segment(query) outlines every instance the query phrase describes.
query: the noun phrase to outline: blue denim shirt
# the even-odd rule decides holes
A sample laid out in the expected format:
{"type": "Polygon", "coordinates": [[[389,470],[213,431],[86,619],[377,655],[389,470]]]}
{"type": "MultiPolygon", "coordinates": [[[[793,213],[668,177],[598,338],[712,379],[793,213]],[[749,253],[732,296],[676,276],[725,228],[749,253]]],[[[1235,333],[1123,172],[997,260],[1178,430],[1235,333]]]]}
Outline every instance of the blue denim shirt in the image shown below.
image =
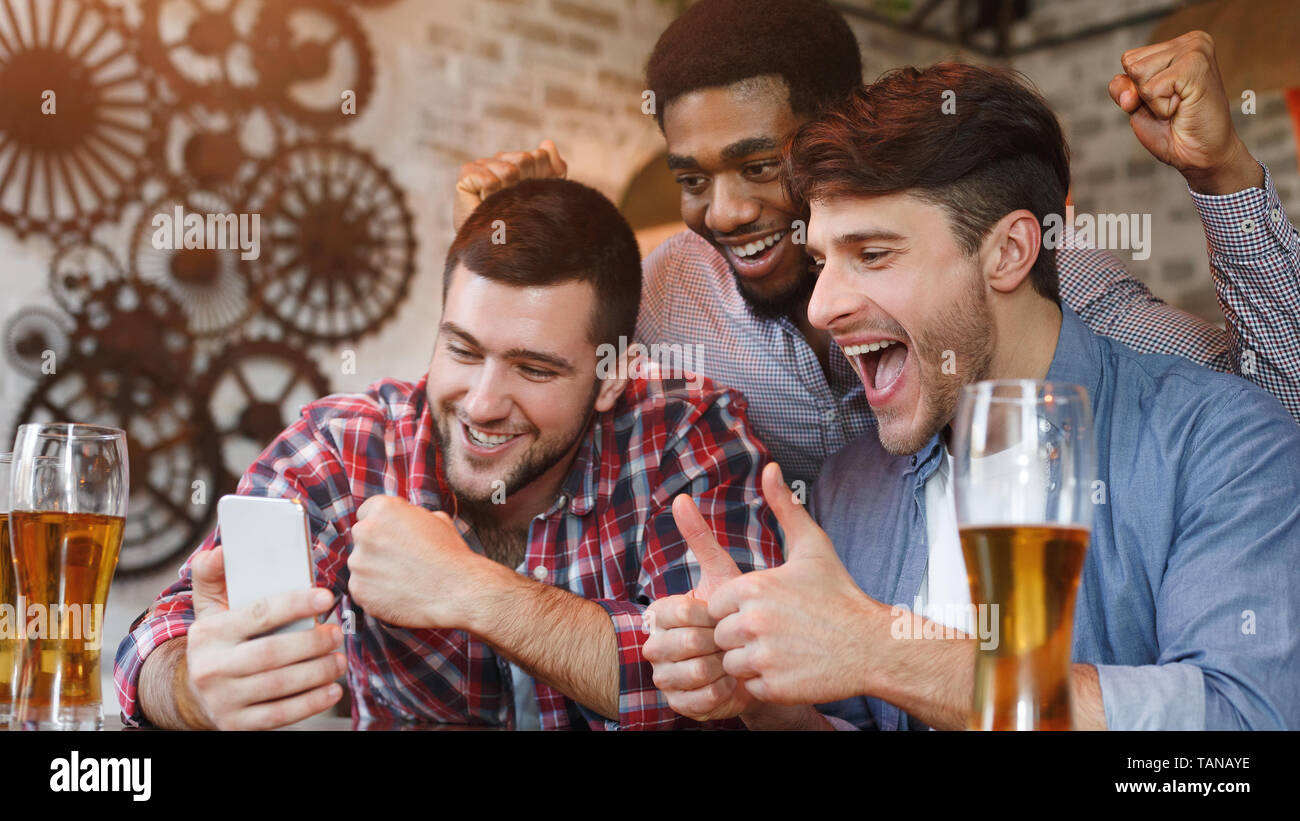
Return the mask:
{"type": "MultiPolygon", "coordinates": [[[[1075,612],[1073,660],[1096,665],[1109,729],[1300,728],[1300,430],[1276,399],[1239,377],[1211,372],[1178,357],[1141,354],[1093,333],[1066,307],[1063,321],[1048,380],[1084,385],[1092,399],[1098,450],[1098,476],[1105,484],[1105,502],[1097,506],[1075,612]]],[[[813,490],[809,506],[862,590],[880,602],[910,607],[919,590],[928,557],[924,484],[942,458],[939,436],[911,457],[887,454],[872,431],[829,458],[813,490]]],[[[864,728],[917,729],[925,725],[877,698],[857,698],[821,706],[822,711],[864,728]]]]}

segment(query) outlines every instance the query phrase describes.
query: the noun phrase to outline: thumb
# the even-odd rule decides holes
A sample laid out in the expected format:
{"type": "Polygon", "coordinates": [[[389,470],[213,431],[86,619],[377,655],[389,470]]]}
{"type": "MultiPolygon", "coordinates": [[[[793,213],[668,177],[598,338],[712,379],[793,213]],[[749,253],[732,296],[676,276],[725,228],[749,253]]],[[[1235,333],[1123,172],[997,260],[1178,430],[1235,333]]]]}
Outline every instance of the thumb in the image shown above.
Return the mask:
{"type": "Polygon", "coordinates": [[[228,602],[224,568],[223,548],[219,545],[212,549],[199,552],[191,562],[191,579],[192,601],[196,619],[209,610],[228,610],[228,602]]]}
{"type": "Polygon", "coordinates": [[[674,520],[701,569],[700,582],[692,592],[693,597],[705,601],[715,589],[728,581],[741,575],[740,570],[728,552],[721,547],[713,535],[694,501],[688,494],[681,494],[674,499],[672,509],[674,520]]]}
{"type": "Polygon", "coordinates": [[[834,548],[826,534],[815,522],[802,504],[796,500],[790,488],[785,484],[780,466],[775,462],[770,462],[765,468],[762,475],[762,486],[764,498],[772,509],[784,533],[787,559],[817,557],[827,553],[834,556],[834,548]]]}

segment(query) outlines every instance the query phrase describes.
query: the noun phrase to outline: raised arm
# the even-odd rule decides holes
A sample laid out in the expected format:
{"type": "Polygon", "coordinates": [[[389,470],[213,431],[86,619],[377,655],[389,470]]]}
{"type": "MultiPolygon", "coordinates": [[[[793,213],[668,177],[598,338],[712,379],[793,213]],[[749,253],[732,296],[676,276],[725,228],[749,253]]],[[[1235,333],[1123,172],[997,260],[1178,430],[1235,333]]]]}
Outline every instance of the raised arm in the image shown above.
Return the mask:
{"type": "Polygon", "coordinates": [[[1117,104],[1129,114],[1133,131],[1145,149],[1183,174],[1207,236],[1210,266],[1227,326],[1225,330],[1164,303],[1128,273],[1114,256],[1100,251],[1061,249],[1057,255],[1062,299],[1094,329],[1140,351],[1179,355],[1216,370],[1235,373],[1260,385],[1282,401],[1294,418],[1300,421],[1300,237],[1285,215],[1268,170],[1255,161],[1234,131],[1210,36],[1193,31],[1176,39],[1125,52],[1121,61],[1126,72],[1113,78],[1108,91],[1117,104]]]}

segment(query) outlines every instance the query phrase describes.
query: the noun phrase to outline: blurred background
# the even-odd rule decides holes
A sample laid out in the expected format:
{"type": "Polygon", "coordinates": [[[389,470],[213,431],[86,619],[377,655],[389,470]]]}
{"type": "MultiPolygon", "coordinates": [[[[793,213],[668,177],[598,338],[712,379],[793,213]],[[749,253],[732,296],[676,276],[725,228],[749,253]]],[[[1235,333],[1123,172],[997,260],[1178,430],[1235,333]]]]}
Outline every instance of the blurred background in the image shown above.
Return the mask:
{"type": "MultiPolygon", "coordinates": [[[[17,423],[60,418],[124,426],[131,439],[132,490],[125,545],[108,607],[104,672],[130,622],[175,576],[177,567],[212,528],[216,501],[306,401],[329,392],[360,390],[384,375],[415,380],[426,370],[438,317],[442,257],[451,238],[452,191],[462,162],[555,139],[574,178],[598,188],[622,206],[647,252],[677,229],[677,195],[654,119],[642,112],[643,65],[660,32],[688,4],[673,0],[0,0],[0,384],[0,437],[10,443],[17,423]],[[157,213],[261,213],[261,255],[246,261],[237,250],[157,249],[151,219],[157,213]]],[[[1151,258],[1124,261],[1160,298],[1220,323],[1202,233],[1182,178],[1144,152],[1105,90],[1125,50],[1201,27],[1213,33],[1237,129],[1256,158],[1268,165],[1293,221],[1300,210],[1296,136],[1300,88],[1300,4],[1292,0],[845,0],[836,3],[859,36],[868,81],[887,69],[953,58],[1012,66],[1030,77],[1060,116],[1072,149],[1075,206],[1081,211],[1152,213],[1151,258]]],[[[117,708],[110,682],[104,691],[107,715],[117,708]]]]}

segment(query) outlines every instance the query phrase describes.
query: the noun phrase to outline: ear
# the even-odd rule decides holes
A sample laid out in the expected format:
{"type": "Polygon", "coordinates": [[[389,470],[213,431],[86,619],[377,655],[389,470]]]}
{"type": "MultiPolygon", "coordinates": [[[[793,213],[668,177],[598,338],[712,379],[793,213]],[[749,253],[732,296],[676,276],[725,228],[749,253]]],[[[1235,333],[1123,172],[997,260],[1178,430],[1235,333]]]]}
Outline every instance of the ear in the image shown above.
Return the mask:
{"type": "Polygon", "coordinates": [[[1042,229],[1035,215],[1026,209],[1021,209],[1009,213],[996,223],[986,237],[981,249],[981,258],[986,281],[993,290],[1002,293],[1013,293],[1027,278],[1031,269],[1038,258],[1042,245],[1042,229]]]}
{"type": "Polygon", "coordinates": [[[636,367],[637,352],[630,348],[619,353],[618,367],[602,375],[598,368],[598,378],[601,383],[594,405],[596,412],[604,412],[613,408],[617,400],[628,384],[628,375],[637,373],[632,369],[636,367]]]}

